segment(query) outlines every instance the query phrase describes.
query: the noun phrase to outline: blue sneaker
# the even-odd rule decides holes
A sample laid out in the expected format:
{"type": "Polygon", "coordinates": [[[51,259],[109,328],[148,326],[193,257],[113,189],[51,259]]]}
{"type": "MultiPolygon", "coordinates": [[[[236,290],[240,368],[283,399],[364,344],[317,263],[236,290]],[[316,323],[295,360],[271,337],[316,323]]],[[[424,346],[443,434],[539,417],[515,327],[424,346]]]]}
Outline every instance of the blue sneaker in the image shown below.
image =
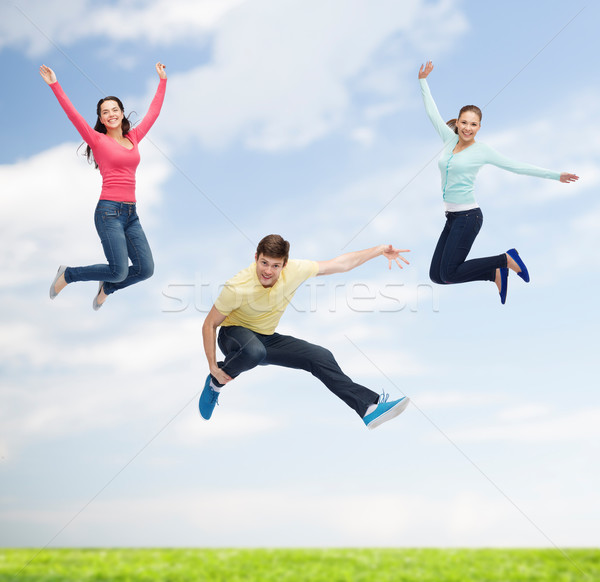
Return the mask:
{"type": "Polygon", "coordinates": [[[401,399],[388,402],[389,394],[383,393],[379,400],[376,409],[371,413],[365,416],[363,420],[368,429],[372,429],[389,420],[399,415],[405,410],[409,403],[409,397],[402,397],[401,399]]]}
{"type": "Polygon", "coordinates": [[[211,385],[211,375],[209,374],[206,379],[204,387],[199,400],[199,411],[201,415],[205,420],[209,420],[218,401],[219,392],[214,390],[211,385]]]}

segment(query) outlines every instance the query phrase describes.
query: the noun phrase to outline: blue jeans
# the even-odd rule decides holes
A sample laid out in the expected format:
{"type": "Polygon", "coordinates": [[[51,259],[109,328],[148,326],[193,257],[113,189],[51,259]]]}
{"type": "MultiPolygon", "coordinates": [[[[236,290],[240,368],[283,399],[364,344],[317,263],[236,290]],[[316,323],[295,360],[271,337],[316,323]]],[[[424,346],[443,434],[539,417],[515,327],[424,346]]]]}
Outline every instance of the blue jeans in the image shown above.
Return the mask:
{"type": "Polygon", "coordinates": [[[505,254],[475,259],[466,260],[476,237],[480,230],[483,222],[483,215],[480,208],[456,212],[446,212],[446,223],[435,249],[430,268],[430,278],[434,283],[441,284],[461,283],[475,281],[495,281],[496,269],[507,267],[507,259],[505,254]]]}
{"type": "Polygon", "coordinates": [[[232,378],[259,365],[275,365],[308,371],[326,385],[328,389],[363,417],[371,404],[377,403],[379,395],[367,388],[355,383],[343,373],[330,351],[320,346],[296,338],[275,333],[271,335],[264,335],[240,326],[226,326],[219,329],[218,344],[225,357],[224,362],[219,362],[219,366],[232,378]]]}
{"type": "Polygon", "coordinates": [[[65,279],[67,283],[79,281],[104,281],[103,290],[108,295],[116,291],[149,278],[154,274],[154,264],[152,254],[147,240],[136,212],[136,205],[104,200],[99,200],[95,212],[95,226],[101,241],[108,264],[99,264],[81,267],[68,267],[65,272],[65,279]],[[132,263],[129,267],[128,257],[132,263]]]}

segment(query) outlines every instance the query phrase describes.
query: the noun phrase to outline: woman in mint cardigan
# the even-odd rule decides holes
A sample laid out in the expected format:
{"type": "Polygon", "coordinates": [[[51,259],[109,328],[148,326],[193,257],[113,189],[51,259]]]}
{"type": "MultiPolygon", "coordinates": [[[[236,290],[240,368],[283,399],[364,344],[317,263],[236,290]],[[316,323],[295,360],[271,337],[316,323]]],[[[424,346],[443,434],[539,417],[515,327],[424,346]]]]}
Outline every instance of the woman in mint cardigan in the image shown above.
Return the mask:
{"type": "Polygon", "coordinates": [[[506,301],[509,269],[515,271],[524,281],[529,282],[529,275],[526,267],[515,248],[495,256],[466,260],[483,221],[483,215],[474,197],[474,182],[479,169],[487,163],[515,173],[557,180],[566,183],[577,181],[578,177],[574,174],[556,172],[512,160],[500,154],[490,147],[475,140],[481,124],[481,110],[473,105],[467,105],[460,110],[458,118],[444,123],[431,95],[426,79],[433,69],[433,62],[429,61],[419,69],[419,81],[426,111],[434,127],[444,142],[444,148],[438,163],[440,169],[446,222],[435,249],[430,268],[430,278],[435,283],[442,284],[463,283],[473,281],[493,281],[497,284],[502,304],[506,301]]]}

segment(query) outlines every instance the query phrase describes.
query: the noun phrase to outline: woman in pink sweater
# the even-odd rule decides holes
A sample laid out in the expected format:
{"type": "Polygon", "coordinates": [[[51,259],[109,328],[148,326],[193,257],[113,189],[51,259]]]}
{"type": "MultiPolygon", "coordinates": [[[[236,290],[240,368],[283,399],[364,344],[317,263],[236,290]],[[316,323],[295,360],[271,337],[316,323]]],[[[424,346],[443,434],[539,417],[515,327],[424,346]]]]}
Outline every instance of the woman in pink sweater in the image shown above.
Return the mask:
{"type": "Polygon", "coordinates": [[[135,183],[135,173],[140,161],[138,145],[157,119],[164,99],[167,78],[164,64],[156,63],[156,69],[160,78],[158,88],[147,114],[135,128],[131,128],[130,122],[124,115],[123,105],[117,97],[111,96],[101,99],[97,106],[97,119],[95,127],[91,128],[74,107],[58,82],[54,71],[45,65],[40,66],[40,74],[53,91],[61,106],[87,145],[86,152],[89,161],[94,163],[102,177],[102,191],[95,213],[95,223],[108,263],[79,267],[60,266],[50,288],[50,298],[54,299],[67,284],[77,281],[100,281],[93,303],[94,310],[98,310],[104,302],[108,295],[152,276],[154,268],[152,253],[136,212],[135,183]]]}

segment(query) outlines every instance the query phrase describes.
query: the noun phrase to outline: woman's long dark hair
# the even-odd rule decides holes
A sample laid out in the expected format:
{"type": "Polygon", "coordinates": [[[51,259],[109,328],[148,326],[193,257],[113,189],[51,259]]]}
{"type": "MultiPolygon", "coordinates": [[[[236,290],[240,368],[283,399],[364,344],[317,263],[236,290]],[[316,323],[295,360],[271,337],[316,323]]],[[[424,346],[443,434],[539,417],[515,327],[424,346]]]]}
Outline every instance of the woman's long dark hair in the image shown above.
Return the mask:
{"type": "MultiPolygon", "coordinates": [[[[114,96],[107,96],[100,100],[97,105],[97,119],[94,130],[100,133],[107,134],[106,128],[100,119],[102,104],[107,101],[115,101],[124,115],[124,107],[120,99],[114,96]]],[[[85,150],[85,155],[89,163],[94,165],[97,170],[98,166],[93,156],[93,152],[88,144],[85,150]]],[[[125,136],[131,128],[131,124],[128,118],[124,116],[121,124],[123,136],[125,136]]]]}

